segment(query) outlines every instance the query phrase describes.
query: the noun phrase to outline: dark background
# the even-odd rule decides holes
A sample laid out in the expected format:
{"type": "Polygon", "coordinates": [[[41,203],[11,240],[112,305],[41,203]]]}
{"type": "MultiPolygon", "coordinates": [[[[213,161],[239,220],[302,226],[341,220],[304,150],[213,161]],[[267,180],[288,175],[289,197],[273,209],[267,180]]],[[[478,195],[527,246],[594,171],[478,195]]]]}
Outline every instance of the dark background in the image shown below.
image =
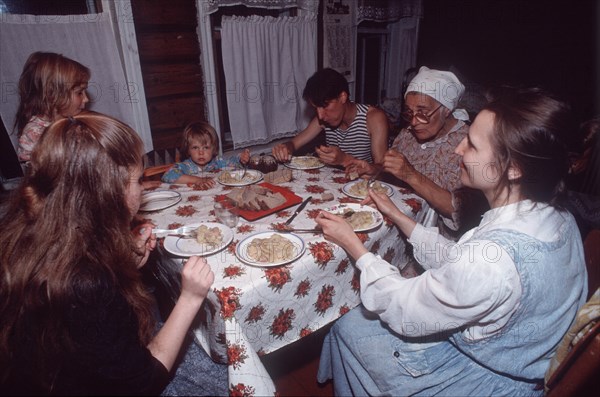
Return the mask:
{"type": "MultiPolygon", "coordinates": [[[[587,120],[595,116],[600,118],[600,42],[600,0],[424,0],[424,17],[421,23],[417,64],[455,72],[467,87],[467,95],[477,89],[504,84],[524,86],[539,86],[557,94],[570,103],[579,121],[587,120]]],[[[13,13],[56,14],[85,12],[87,0],[3,0],[3,4],[13,13]]],[[[0,122],[0,171],[7,178],[20,174],[20,168],[10,142],[0,122]]],[[[164,5],[166,9],[186,7],[195,10],[195,0],[179,0],[169,2],[138,0],[134,4],[144,5],[144,14],[151,15],[150,9],[155,10],[164,5]]],[[[161,13],[160,24],[169,23],[168,17],[161,13]]]]}
{"type": "Polygon", "coordinates": [[[502,85],[535,86],[545,88],[571,103],[578,120],[584,120],[600,115],[599,90],[599,39],[600,0],[547,1],[535,0],[424,0],[424,17],[422,21],[418,51],[418,65],[455,71],[467,86],[477,84],[488,86],[502,85]]]}

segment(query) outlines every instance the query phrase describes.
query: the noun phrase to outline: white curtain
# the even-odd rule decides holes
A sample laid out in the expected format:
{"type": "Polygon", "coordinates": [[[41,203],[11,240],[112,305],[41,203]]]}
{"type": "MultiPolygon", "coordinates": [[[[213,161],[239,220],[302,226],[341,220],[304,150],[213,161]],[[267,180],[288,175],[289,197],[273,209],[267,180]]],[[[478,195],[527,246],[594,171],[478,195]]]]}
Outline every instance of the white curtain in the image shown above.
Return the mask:
{"type": "Polygon", "coordinates": [[[308,11],[315,14],[318,10],[319,0],[200,0],[202,4],[203,9],[206,14],[210,14],[217,11],[221,7],[240,5],[251,7],[273,9],[299,8],[299,9],[308,11]]]}
{"type": "Polygon", "coordinates": [[[317,28],[315,16],[273,18],[253,15],[248,17],[222,17],[222,53],[226,85],[226,94],[232,138],[236,148],[267,143],[275,139],[295,134],[306,127],[311,117],[307,104],[302,98],[302,91],[308,78],[317,70],[317,28]]]}
{"type": "Polygon", "coordinates": [[[389,25],[390,33],[390,38],[389,55],[387,61],[387,68],[388,74],[385,85],[386,96],[390,98],[394,98],[403,96],[402,89],[402,85],[404,74],[408,69],[416,65],[418,36],[420,19],[419,16],[412,16],[403,18],[396,22],[389,25]]]}
{"type": "MultiPolygon", "coordinates": [[[[29,55],[35,51],[56,52],[75,60],[91,69],[91,78],[88,91],[91,100],[86,108],[110,115],[126,123],[136,130],[144,142],[146,151],[152,150],[152,141],[147,116],[144,123],[140,123],[140,115],[133,112],[146,107],[143,86],[126,78],[123,62],[118,46],[117,35],[109,13],[100,14],[45,16],[3,14],[0,23],[0,82],[2,89],[2,104],[0,112],[7,131],[12,131],[19,100],[18,91],[18,81],[24,64],[29,55]]],[[[16,144],[17,132],[10,134],[14,146],[16,144]]]]}

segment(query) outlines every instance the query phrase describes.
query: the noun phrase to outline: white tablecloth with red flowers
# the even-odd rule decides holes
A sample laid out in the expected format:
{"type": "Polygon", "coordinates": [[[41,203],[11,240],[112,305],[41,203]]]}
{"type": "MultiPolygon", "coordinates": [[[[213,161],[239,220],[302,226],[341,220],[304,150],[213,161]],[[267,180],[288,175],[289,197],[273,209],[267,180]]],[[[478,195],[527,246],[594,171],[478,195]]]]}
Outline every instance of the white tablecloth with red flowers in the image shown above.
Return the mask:
{"type": "MultiPolygon", "coordinates": [[[[235,257],[236,244],[252,233],[275,230],[291,216],[296,207],[294,206],[249,223],[242,217],[234,232],[234,240],[227,248],[206,258],[215,274],[215,281],[200,314],[199,326],[195,330],[196,339],[215,360],[229,365],[230,394],[235,395],[274,395],[275,388],[259,357],[296,341],[335,320],[360,303],[359,290],[359,275],[344,251],[336,245],[325,240],[321,234],[300,234],[306,245],[306,251],[297,261],[283,266],[263,268],[246,265],[235,257]]],[[[298,228],[312,228],[316,226],[314,219],[320,211],[341,203],[355,203],[360,201],[343,194],[342,187],[349,181],[341,170],[326,167],[312,170],[293,170],[293,181],[279,185],[287,188],[302,198],[312,196],[310,203],[294,220],[293,225],[298,228]],[[334,201],[322,201],[322,193],[333,193],[334,201]]],[[[214,187],[163,184],[159,189],[174,189],[182,194],[182,202],[161,211],[141,214],[144,219],[150,220],[160,228],[172,229],[187,224],[205,221],[216,222],[213,209],[214,198],[233,189],[216,183],[214,187]]],[[[397,266],[405,264],[405,240],[390,220],[384,217],[383,225],[373,231],[358,234],[368,249],[397,266]]],[[[426,202],[410,190],[394,187],[393,201],[405,212],[420,221],[428,208],[426,202]]]]}

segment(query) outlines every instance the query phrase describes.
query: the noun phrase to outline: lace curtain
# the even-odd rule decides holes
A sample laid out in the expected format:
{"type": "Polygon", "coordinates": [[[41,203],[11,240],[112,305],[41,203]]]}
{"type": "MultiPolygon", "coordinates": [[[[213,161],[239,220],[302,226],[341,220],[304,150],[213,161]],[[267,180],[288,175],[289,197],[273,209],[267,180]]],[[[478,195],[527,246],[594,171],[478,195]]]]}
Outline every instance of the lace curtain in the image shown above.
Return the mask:
{"type": "Polygon", "coordinates": [[[243,5],[249,7],[276,9],[297,8],[311,12],[316,15],[318,10],[319,0],[201,0],[202,5],[206,14],[209,14],[217,11],[219,7],[239,5],[243,5]]]}
{"type": "Polygon", "coordinates": [[[272,18],[253,15],[248,17],[223,17],[221,25],[223,67],[225,76],[226,94],[232,136],[235,148],[267,143],[275,139],[292,135],[305,128],[310,120],[306,103],[302,98],[302,91],[308,78],[316,71],[317,63],[316,39],[317,29],[316,16],[272,18]]]}
{"type": "Polygon", "coordinates": [[[357,28],[362,21],[371,21],[387,23],[390,39],[386,67],[385,89],[387,97],[400,97],[402,82],[405,71],[416,65],[418,34],[419,22],[423,15],[423,9],[422,0],[324,0],[323,32],[324,36],[324,65],[335,69],[346,76],[350,84],[351,97],[354,95],[354,88],[356,64],[355,60],[357,28]]]}
{"type": "Polygon", "coordinates": [[[421,18],[423,15],[423,11],[422,0],[357,0],[356,24],[366,20],[383,22],[396,21],[402,18],[413,17],[421,18]]]}
{"type": "Polygon", "coordinates": [[[390,32],[389,56],[387,61],[388,77],[385,83],[385,89],[388,97],[399,97],[403,95],[401,90],[404,73],[416,64],[419,21],[423,16],[423,7],[422,0],[357,0],[356,19],[357,24],[363,21],[389,22],[388,28],[390,32]]]}
{"type": "MultiPolygon", "coordinates": [[[[88,90],[90,101],[86,108],[110,115],[126,123],[136,130],[144,142],[146,151],[152,150],[152,141],[146,112],[145,123],[140,122],[140,108],[146,108],[143,86],[135,82],[126,73],[122,54],[118,47],[117,30],[108,11],[100,14],[45,16],[3,14],[0,23],[0,81],[2,85],[2,103],[0,114],[15,148],[18,134],[12,133],[14,121],[19,102],[18,81],[24,64],[29,55],[35,51],[56,52],[75,60],[91,69],[91,77],[88,90]]],[[[127,18],[123,13],[119,13],[117,18],[127,18]]]]}

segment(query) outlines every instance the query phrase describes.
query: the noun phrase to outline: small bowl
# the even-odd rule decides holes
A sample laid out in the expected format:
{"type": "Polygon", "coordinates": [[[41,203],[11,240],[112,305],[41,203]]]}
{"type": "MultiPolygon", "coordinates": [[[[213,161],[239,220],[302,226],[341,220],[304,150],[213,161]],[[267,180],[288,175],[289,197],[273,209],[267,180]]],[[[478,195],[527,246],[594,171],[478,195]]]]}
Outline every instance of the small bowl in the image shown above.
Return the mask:
{"type": "Polygon", "coordinates": [[[278,166],[276,159],[270,155],[260,154],[262,155],[255,155],[251,157],[248,166],[249,168],[260,171],[264,174],[277,170],[278,166]]]}

